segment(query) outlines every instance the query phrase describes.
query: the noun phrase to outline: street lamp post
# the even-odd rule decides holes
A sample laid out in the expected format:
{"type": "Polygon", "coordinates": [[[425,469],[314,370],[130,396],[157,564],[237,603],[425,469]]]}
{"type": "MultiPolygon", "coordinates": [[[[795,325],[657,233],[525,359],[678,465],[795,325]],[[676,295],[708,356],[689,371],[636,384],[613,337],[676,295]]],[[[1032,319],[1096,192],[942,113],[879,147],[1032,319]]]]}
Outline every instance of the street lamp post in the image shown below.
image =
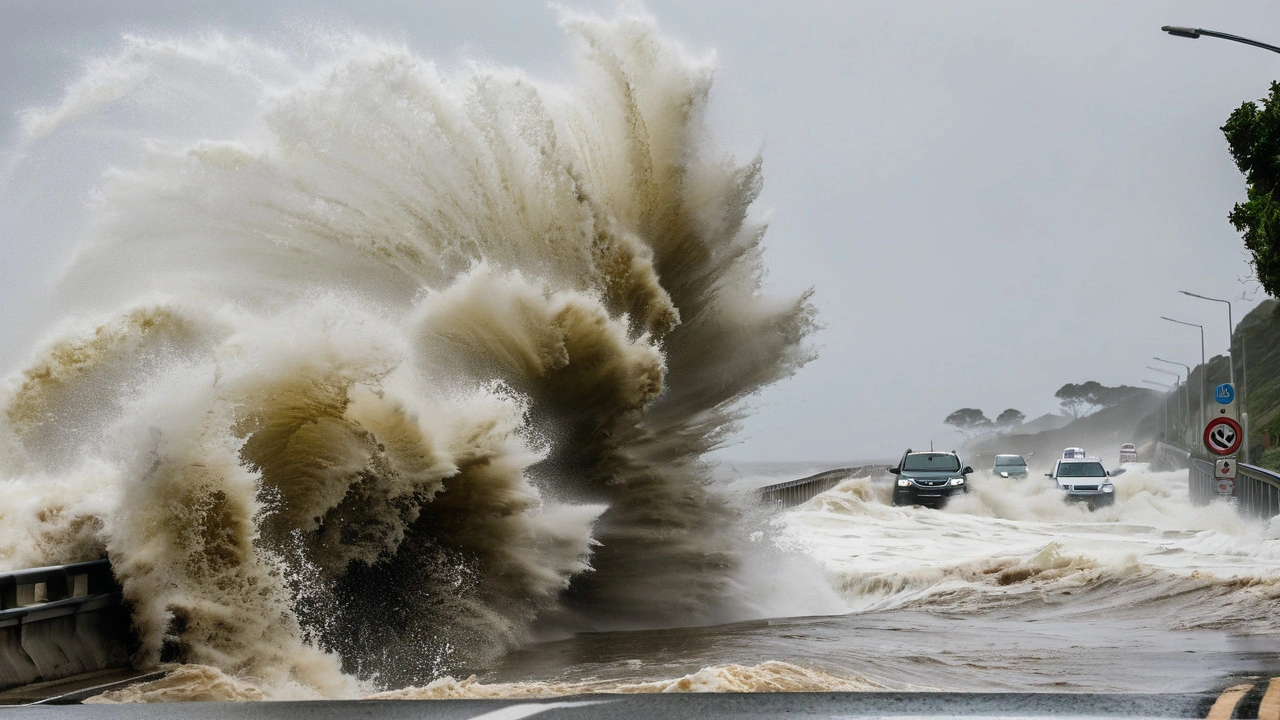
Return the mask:
{"type": "MultiPolygon", "coordinates": [[[[1185,405],[1185,421],[1188,427],[1188,433],[1190,436],[1190,426],[1191,420],[1189,390],[1188,384],[1183,384],[1183,390],[1185,405]]],[[[1159,362],[1181,367],[1185,369],[1187,383],[1189,383],[1191,371],[1191,367],[1185,364],[1166,360],[1158,357],[1153,357],[1152,359],[1159,362]]]]}
{"type": "MultiPolygon", "coordinates": [[[[1164,428],[1164,433],[1161,440],[1167,440],[1169,434],[1168,411],[1164,403],[1160,403],[1157,407],[1157,425],[1163,424],[1164,428]],[[1162,424],[1160,414],[1163,409],[1164,417],[1162,424]]],[[[1167,395],[1171,386],[1161,383],[1149,380],[1143,380],[1144,383],[1165,389],[1167,395]]]]}
{"type": "MultiPolygon", "coordinates": [[[[1181,380],[1180,374],[1157,367],[1148,365],[1147,369],[1173,376],[1175,381],[1171,392],[1175,392],[1181,380]]],[[[1170,428],[1175,424],[1169,417],[1169,410],[1166,403],[1165,412],[1167,424],[1170,428]]],[[[1173,398],[1173,406],[1175,410],[1177,409],[1176,394],[1173,398]]]]}
{"type": "Polygon", "coordinates": [[[1206,36],[1228,40],[1256,47],[1274,52],[1280,53],[1280,47],[1275,46],[1238,36],[1205,29],[1166,25],[1162,26],[1162,30],[1174,36],[1197,39],[1201,36],[1206,36]]]}
{"type": "Polygon", "coordinates": [[[1179,324],[1198,328],[1200,331],[1202,360],[1200,365],[1201,375],[1201,394],[1199,410],[1199,425],[1203,428],[1205,424],[1204,416],[1205,400],[1205,389],[1206,373],[1204,343],[1203,326],[1178,320],[1161,315],[1161,319],[1179,324]]]}
{"type": "MultiPolygon", "coordinates": [[[[1183,377],[1177,373],[1172,372],[1163,368],[1158,368],[1154,365],[1147,365],[1147,369],[1174,377],[1174,387],[1168,392],[1173,393],[1178,391],[1178,385],[1183,377]]],[[[1167,428],[1166,437],[1171,435],[1174,430],[1174,423],[1169,415],[1169,398],[1166,397],[1164,402],[1160,405],[1165,405],[1165,428],[1167,428]]],[[[1174,395],[1174,410],[1178,409],[1178,396],[1174,395]]]]}
{"type": "Polygon", "coordinates": [[[1234,387],[1236,383],[1234,373],[1234,361],[1232,336],[1234,332],[1234,326],[1232,316],[1232,303],[1228,300],[1216,299],[1183,290],[1180,290],[1182,294],[1197,298],[1226,304],[1228,311],[1228,341],[1229,373],[1230,381],[1234,387]]]}
{"type": "MultiPolygon", "coordinates": [[[[1195,39],[1204,36],[1212,37],[1231,41],[1255,47],[1280,54],[1280,47],[1243,37],[1206,29],[1166,25],[1160,29],[1174,36],[1195,39]]],[[[1247,406],[1245,402],[1245,393],[1240,392],[1240,405],[1244,410],[1241,414],[1245,432],[1243,455],[1245,463],[1249,461],[1248,420],[1247,406]]],[[[1244,339],[1242,335],[1242,359],[1246,364],[1242,372],[1246,377],[1242,378],[1247,382],[1247,360],[1244,360],[1244,339]]],[[[1208,300],[1223,301],[1205,297],[1182,291],[1186,294],[1208,300]]],[[[1232,356],[1231,369],[1231,381],[1234,385],[1234,364],[1232,356]]],[[[1231,325],[1228,330],[1233,334],[1235,326],[1231,325]]],[[[1203,418],[1203,396],[1201,414],[1203,418]]],[[[1230,325],[1230,304],[1228,303],[1230,325]]],[[[1204,381],[1202,376],[1202,395],[1204,381]]],[[[1232,345],[1229,341],[1229,353],[1232,345]]]]}

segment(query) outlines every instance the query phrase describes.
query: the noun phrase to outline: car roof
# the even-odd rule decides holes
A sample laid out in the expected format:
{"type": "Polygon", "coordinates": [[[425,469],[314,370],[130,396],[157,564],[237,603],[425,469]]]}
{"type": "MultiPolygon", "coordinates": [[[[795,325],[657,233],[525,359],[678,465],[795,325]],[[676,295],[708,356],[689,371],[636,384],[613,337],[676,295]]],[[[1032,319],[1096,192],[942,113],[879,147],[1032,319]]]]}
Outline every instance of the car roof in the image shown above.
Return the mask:
{"type": "Polygon", "coordinates": [[[1101,458],[1090,456],[1091,457],[1075,458],[1061,458],[1058,462],[1063,464],[1093,462],[1100,463],[1102,462],[1101,458]]]}

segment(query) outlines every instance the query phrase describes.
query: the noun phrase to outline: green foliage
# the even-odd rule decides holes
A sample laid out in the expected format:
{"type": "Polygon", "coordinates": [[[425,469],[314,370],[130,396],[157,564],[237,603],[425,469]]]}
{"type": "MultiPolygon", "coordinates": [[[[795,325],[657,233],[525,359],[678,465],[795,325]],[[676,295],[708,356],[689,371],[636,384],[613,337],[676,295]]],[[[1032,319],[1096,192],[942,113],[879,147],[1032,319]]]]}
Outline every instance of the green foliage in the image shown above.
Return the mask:
{"type": "Polygon", "coordinates": [[[1114,387],[1104,386],[1095,381],[1088,381],[1081,384],[1067,383],[1055,393],[1055,398],[1059,399],[1063,410],[1073,418],[1078,418],[1100,409],[1121,404],[1137,396],[1150,393],[1146,389],[1123,385],[1114,387]]]}
{"type": "Polygon", "coordinates": [[[1013,427],[1023,423],[1026,418],[1025,414],[1018,410],[1011,408],[1005,410],[996,418],[995,423],[998,427],[1005,428],[1013,427]]]}
{"type": "Polygon", "coordinates": [[[948,415],[944,422],[955,427],[966,435],[983,431],[992,427],[992,421],[986,417],[982,410],[975,408],[961,408],[948,415]]]}
{"type": "Polygon", "coordinates": [[[1231,154],[1247,182],[1247,201],[1235,205],[1229,216],[1230,223],[1242,234],[1246,248],[1252,253],[1252,262],[1257,279],[1267,293],[1274,296],[1280,294],[1280,185],[1280,83],[1273,82],[1268,96],[1262,99],[1262,107],[1254,102],[1246,102],[1234,111],[1221,129],[1226,137],[1231,154]]]}
{"type": "Polygon", "coordinates": [[[1257,463],[1261,467],[1274,471],[1280,471],[1280,446],[1276,446],[1265,451],[1260,458],[1257,463]]]}
{"type": "Polygon", "coordinates": [[[1087,408],[1091,405],[1088,401],[1088,386],[1099,386],[1095,381],[1090,381],[1081,385],[1070,383],[1064,384],[1055,394],[1055,398],[1059,399],[1065,413],[1075,419],[1087,414],[1087,408]]]}
{"type": "Polygon", "coordinates": [[[1269,431],[1273,443],[1280,442],[1280,303],[1268,299],[1255,308],[1239,323],[1233,338],[1233,348],[1237,352],[1238,372],[1244,382],[1241,391],[1245,394],[1243,410],[1250,415],[1250,440],[1255,453],[1260,453],[1263,433],[1269,431]]]}

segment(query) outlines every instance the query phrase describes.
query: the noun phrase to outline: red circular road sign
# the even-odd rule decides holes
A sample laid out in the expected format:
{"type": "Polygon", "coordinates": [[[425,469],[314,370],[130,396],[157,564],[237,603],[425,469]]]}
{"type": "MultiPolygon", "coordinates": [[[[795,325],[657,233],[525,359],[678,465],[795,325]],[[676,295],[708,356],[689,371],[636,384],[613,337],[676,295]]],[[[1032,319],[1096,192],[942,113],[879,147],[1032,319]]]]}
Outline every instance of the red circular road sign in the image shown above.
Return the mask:
{"type": "Polygon", "coordinates": [[[1231,418],[1223,416],[1212,419],[1206,426],[1203,435],[1204,445],[1209,452],[1221,456],[1231,455],[1239,449],[1243,440],[1243,430],[1239,423],[1231,418]]]}

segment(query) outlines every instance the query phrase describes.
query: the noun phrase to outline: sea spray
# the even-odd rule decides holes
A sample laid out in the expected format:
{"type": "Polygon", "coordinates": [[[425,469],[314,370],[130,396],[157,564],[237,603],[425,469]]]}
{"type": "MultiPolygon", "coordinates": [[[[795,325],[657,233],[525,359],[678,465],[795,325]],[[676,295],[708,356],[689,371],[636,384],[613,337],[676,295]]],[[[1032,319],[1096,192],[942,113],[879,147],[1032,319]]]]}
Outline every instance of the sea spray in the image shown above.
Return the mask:
{"type": "Polygon", "coordinates": [[[762,296],[761,225],[747,215],[761,188],[761,161],[737,162],[715,151],[704,116],[713,68],[660,36],[651,18],[625,13],[609,20],[561,12],[577,68],[572,82],[547,83],[513,69],[473,65],[448,73],[401,46],[355,35],[315,40],[295,54],[246,39],[161,40],[129,37],[121,54],[90,65],[59,106],[29,113],[18,173],[97,137],[126,138],[137,159],[116,163],[96,190],[90,234],[62,285],[66,316],[6,385],[0,425],[0,474],[25,500],[0,520],[0,565],[82,560],[107,551],[133,610],[141,664],[182,661],[261,681],[269,696],[343,696],[358,692],[353,675],[386,687],[417,683],[484,662],[547,627],[575,629],[690,624],[742,617],[734,509],[713,483],[702,457],[726,441],[748,396],[807,362],[814,313],[807,299],[762,296]],[[95,492],[93,503],[44,503],[80,519],[59,526],[20,511],[66,493],[68,482],[95,492]],[[24,544],[39,523],[56,537],[33,550],[24,544]],[[211,105],[199,123],[173,97],[211,105]]]}

